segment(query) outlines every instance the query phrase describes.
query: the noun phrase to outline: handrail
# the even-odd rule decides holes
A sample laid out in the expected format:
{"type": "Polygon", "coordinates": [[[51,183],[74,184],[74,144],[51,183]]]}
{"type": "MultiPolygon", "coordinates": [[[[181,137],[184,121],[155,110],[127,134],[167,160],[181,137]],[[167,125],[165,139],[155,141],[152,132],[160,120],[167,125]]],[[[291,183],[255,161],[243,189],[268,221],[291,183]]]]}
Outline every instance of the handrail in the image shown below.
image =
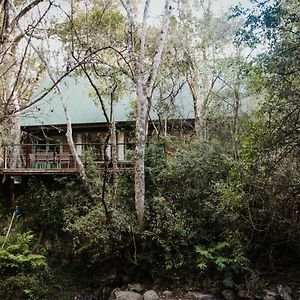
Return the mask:
{"type": "MultiPolygon", "coordinates": [[[[77,166],[70,151],[68,144],[57,143],[45,144],[23,143],[25,144],[10,144],[2,145],[3,153],[3,159],[2,164],[5,169],[9,169],[11,161],[11,154],[14,150],[14,148],[18,148],[19,154],[18,166],[14,168],[24,168],[28,169],[37,168],[49,169],[58,168],[73,168],[77,166]]],[[[95,149],[96,158],[95,162],[102,162],[107,160],[107,158],[112,157],[112,145],[116,146],[117,158],[118,161],[125,161],[129,150],[133,149],[134,143],[115,143],[117,144],[109,143],[75,143],[75,145],[77,152],[83,159],[89,149],[95,149]]]]}
{"type": "MultiPolygon", "coordinates": [[[[22,146],[69,146],[69,144],[65,143],[64,144],[60,143],[49,143],[45,144],[27,143],[22,143],[18,144],[2,144],[1,147],[22,146]]],[[[135,143],[74,143],[74,145],[120,145],[135,146],[135,143]]]]}

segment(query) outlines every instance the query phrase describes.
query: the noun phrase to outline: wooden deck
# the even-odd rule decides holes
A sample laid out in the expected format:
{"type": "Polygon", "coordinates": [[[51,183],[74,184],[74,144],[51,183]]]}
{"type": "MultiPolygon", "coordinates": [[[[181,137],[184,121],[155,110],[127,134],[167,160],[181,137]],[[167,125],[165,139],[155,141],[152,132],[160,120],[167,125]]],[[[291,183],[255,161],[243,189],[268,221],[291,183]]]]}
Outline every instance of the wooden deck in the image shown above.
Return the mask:
{"type": "MultiPolygon", "coordinates": [[[[19,176],[24,175],[73,175],[78,173],[79,172],[78,168],[74,167],[71,167],[67,168],[0,168],[0,174],[7,175],[12,175],[10,176],[17,175],[19,176]]],[[[119,161],[118,164],[118,171],[131,170],[133,170],[133,162],[131,161],[119,161]]],[[[107,163],[100,161],[102,162],[96,162],[97,166],[98,166],[99,170],[104,169],[107,163]]],[[[109,163],[108,166],[109,170],[113,169],[112,168],[111,163],[109,163]]]]}
{"type": "Polygon", "coordinates": [[[52,169],[44,169],[38,168],[40,169],[20,168],[13,169],[7,168],[1,168],[0,170],[0,174],[9,175],[57,175],[70,175],[78,173],[78,168],[70,168],[52,169]]]}
{"type": "MultiPolygon", "coordinates": [[[[66,150],[67,145],[61,144],[17,144],[15,145],[3,145],[3,156],[1,160],[0,170],[0,174],[15,176],[30,175],[71,175],[79,173],[79,170],[70,152],[66,150]],[[16,168],[11,168],[10,163],[11,157],[15,150],[19,154],[18,167],[16,168]]],[[[84,154],[91,150],[95,155],[94,162],[96,166],[100,171],[107,167],[112,171],[112,163],[110,159],[111,155],[111,144],[105,144],[94,143],[90,144],[76,144],[77,147],[80,147],[81,158],[84,164],[85,164],[84,154]]],[[[115,146],[119,149],[117,155],[117,163],[119,171],[129,170],[133,170],[133,160],[126,160],[126,147],[131,144],[120,143],[115,146]]]]}

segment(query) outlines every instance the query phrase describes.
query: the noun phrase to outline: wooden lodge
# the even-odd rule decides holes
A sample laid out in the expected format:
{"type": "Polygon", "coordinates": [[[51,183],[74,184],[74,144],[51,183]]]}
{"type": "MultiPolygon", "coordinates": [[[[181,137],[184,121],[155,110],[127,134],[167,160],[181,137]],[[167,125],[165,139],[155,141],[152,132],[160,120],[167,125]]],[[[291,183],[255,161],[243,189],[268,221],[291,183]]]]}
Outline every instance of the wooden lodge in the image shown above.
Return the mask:
{"type": "MultiPolygon", "coordinates": [[[[66,138],[66,119],[59,95],[52,89],[50,80],[46,78],[32,98],[32,102],[26,109],[22,110],[22,142],[18,145],[2,145],[2,151],[0,173],[12,176],[31,175],[76,174],[78,170],[70,151],[66,138]],[[12,163],[12,155],[15,151],[19,155],[17,163],[12,163]],[[40,97],[46,93],[45,97],[40,97]]],[[[108,125],[99,101],[93,93],[89,81],[81,77],[73,77],[69,76],[62,81],[61,90],[67,103],[72,122],[73,137],[77,153],[86,164],[86,154],[91,153],[99,167],[103,167],[110,160],[112,148],[111,141],[105,142],[108,130],[108,125]]],[[[134,148],[134,107],[135,95],[133,91],[129,91],[127,97],[123,97],[112,103],[110,99],[106,99],[105,107],[108,116],[112,116],[116,126],[116,151],[118,164],[120,169],[132,168],[132,152],[134,148]]],[[[170,107],[166,108],[165,104],[161,108],[158,101],[153,104],[153,108],[149,114],[151,119],[150,126],[155,127],[164,126],[165,133],[171,120],[192,120],[194,116],[192,98],[181,91],[170,103],[170,107]]]]}

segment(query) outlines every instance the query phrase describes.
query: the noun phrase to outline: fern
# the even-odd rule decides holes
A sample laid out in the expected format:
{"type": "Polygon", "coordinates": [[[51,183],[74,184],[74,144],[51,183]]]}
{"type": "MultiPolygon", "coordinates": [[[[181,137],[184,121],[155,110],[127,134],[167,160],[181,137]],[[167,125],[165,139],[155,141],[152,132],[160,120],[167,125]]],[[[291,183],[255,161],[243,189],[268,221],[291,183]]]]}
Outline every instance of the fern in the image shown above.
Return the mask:
{"type": "Polygon", "coordinates": [[[223,274],[223,285],[227,288],[233,288],[235,285],[233,278],[233,273],[243,266],[250,262],[246,257],[241,255],[235,256],[233,255],[229,244],[225,242],[220,242],[216,244],[209,247],[197,246],[195,250],[199,254],[199,258],[197,264],[198,268],[203,271],[207,269],[209,266],[213,266],[217,271],[221,271],[223,274]]]}
{"type": "Polygon", "coordinates": [[[202,246],[197,246],[196,248],[196,252],[200,254],[200,256],[198,262],[198,266],[201,270],[205,270],[208,266],[208,264],[214,264],[217,268],[221,270],[225,268],[227,264],[231,262],[232,261],[228,258],[221,256],[217,255],[219,251],[223,249],[228,246],[225,242],[221,242],[216,245],[211,247],[205,248],[202,246]]]}
{"type": "Polygon", "coordinates": [[[7,242],[5,247],[0,249],[0,263],[1,269],[0,274],[10,273],[25,272],[29,272],[33,271],[38,268],[46,268],[47,264],[44,256],[39,254],[32,253],[29,249],[32,243],[33,239],[33,235],[30,233],[23,234],[18,234],[10,238],[7,242]]]}
{"type": "Polygon", "coordinates": [[[226,252],[228,252],[229,244],[225,242],[220,242],[215,245],[206,248],[203,246],[197,246],[196,248],[196,252],[199,253],[199,258],[197,263],[198,269],[199,267],[202,271],[203,270],[207,269],[209,265],[213,265],[214,266],[220,271],[224,270],[226,267],[232,264],[237,262],[235,258],[229,256],[225,256],[226,252]]]}
{"type": "MultiPolygon", "coordinates": [[[[21,295],[28,299],[47,299],[42,297],[50,290],[45,286],[45,282],[51,279],[47,266],[45,256],[33,253],[29,250],[33,244],[34,236],[30,233],[19,234],[13,233],[6,242],[4,248],[0,248],[0,276],[1,280],[0,285],[0,293],[3,299],[18,299],[21,295]]],[[[0,237],[0,243],[3,243],[4,237],[0,237]]]]}

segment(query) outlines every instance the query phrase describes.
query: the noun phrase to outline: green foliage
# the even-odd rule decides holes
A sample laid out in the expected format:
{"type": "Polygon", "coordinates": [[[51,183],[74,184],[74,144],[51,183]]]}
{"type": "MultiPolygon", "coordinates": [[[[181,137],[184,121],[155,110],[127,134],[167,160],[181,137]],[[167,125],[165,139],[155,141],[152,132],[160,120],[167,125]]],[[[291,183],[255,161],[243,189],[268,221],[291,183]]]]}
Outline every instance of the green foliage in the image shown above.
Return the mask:
{"type": "Polygon", "coordinates": [[[218,271],[223,271],[230,266],[234,265],[240,267],[238,268],[244,267],[250,262],[246,257],[240,256],[242,257],[235,257],[234,254],[230,248],[230,244],[226,242],[218,242],[217,244],[206,247],[200,246],[196,246],[196,251],[199,255],[198,266],[201,270],[205,270],[211,265],[215,266],[218,271]]]}
{"type": "Polygon", "coordinates": [[[275,41],[276,36],[282,28],[289,30],[292,28],[292,21],[298,16],[293,13],[289,13],[287,9],[282,5],[282,1],[278,0],[274,1],[268,0],[266,1],[254,3],[254,7],[250,9],[246,9],[240,6],[236,6],[233,10],[232,17],[245,16],[244,27],[238,31],[239,42],[246,42],[250,47],[254,47],[261,43],[265,42],[266,38],[272,45],[275,41]]]}
{"type": "Polygon", "coordinates": [[[241,251],[251,254],[251,258],[258,261],[266,267],[274,266],[273,260],[280,258],[282,265],[287,265],[292,256],[294,260],[299,259],[299,236],[297,228],[299,223],[295,213],[300,208],[299,187],[299,95],[299,26],[300,22],[298,4],[294,1],[289,1],[284,4],[280,1],[256,2],[253,10],[246,10],[236,9],[237,15],[246,14],[245,24],[239,38],[255,47],[259,41],[268,41],[268,50],[256,57],[248,67],[248,82],[251,89],[258,97],[263,98],[263,102],[258,112],[244,124],[245,131],[241,139],[241,145],[239,161],[235,162],[229,173],[228,179],[217,182],[216,189],[220,195],[217,215],[226,229],[223,233],[224,239],[231,244],[235,243],[241,251]],[[289,257],[285,256],[286,250],[293,254],[289,257]]]}
{"type": "Polygon", "coordinates": [[[142,236],[143,244],[143,250],[138,254],[139,261],[143,264],[151,266],[153,275],[157,272],[175,278],[180,276],[180,272],[188,267],[188,261],[191,262],[191,257],[188,257],[189,249],[190,238],[194,234],[189,227],[188,224],[189,219],[185,211],[179,211],[173,203],[162,197],[155,197],[149,201],[146,210],[146,219],[147,227],[142,236]]]}
{"type": "MultiPolygon", "coordinates": [[[[32,233],[28,232],[23,234],[14,233],[5,241],[5,245],[0,250],[0,277],[1,281],[0,288],[1,299],[16,299],[20,297],[26,297],[26,299],[40,299],[46,297],[50,292],[49,286],[51,286],[51,278],[47,266],[45,255],[33,253],[30,249],[32,247],[34,240],[32,233]]],[[[5,237],[0,238],[1,245],[3,244],[5,237]]]]}
{"type": "Polygon", "coordinates": [[[233,263],[233,259],[227,257],[221,256],[220,252],[225,248],[228,247],[228,244],[224,242],[221,242],[216,245],[206,248],[202,246],[198,246],[196,247],[196,251],[199,255],[198,266],[201,270],[204,270],[208,268],[208,264],[214,264],[218,270],[222,270],[228,265],[233,263]]]}
{"type": "Polygon", "coordinates": [[[226,178],[231,163],[228,155],[217,145],[207,145],[195,142],[181,148],[174,157],[170,157],[166,166],[161,173],[159,179],[159,193],[174,203],[179,208],[187,211],[191,219],[190,226],[196,230],[201,223],[208,225],[213,219],[215,203],[214,192],[214,186],[217,181],[226,178]],[[196,223],[192,224],[194,220],[196,223]]]}
{"type": "MultiPolygon", "coordinates": [[[[5,247],[0,249],[0,262],[1,268],[0,273],[2,276],[8,274],[14,273],[15,271],[28,272],[40,267],[46,267],[45,257],[42,255],[32,254],[29,247],[32,242],[34,236],[30,233],[26,233],[22,235],[18,234],[14,236],[5,244],[5,247]]],[[[3,236],[0,240],[1,244],[5,241],[3,236]]]]}
{"type": "Polygon", "coordinates": [[[102,203],[89,209],[85,215],[79,216],[70,209],[68,207],[65,216],[67,217],[65,230],[70,233],[73,237],[75,253],[78,255],[88,253],[94,262],[97,261],[106,260],[107,256],[118,255],[118,252],[122,250],[122,245],[125,240],[123,240],[123,235],[127,232],[130,222],[124,211],[120,209],[111,209],[110,221],[105,214],[102,203]]]}
{"type": "Polygon", "coordinates": [[[227,153],[222,151],[218,145],[207,145],[199,143],[190,143],[184,144],[182,140],[177,141],[173,139],[170,145],[166,139],[163,145],[164,153],[159,150],[147,153],[151,156],[147,158],[150,162],[153,154],[153,166],[159,160],[155,174],[154,187],[152,194],[148,196],[146,210],[146,227],[142,239],[143,250],[137,256],[144,266],[148,264],[154,274],[158,273],[173,279],[182,278],[183,274],[192,273],[196,274],[197,256],[194,250],[194,245],[201,244],[208,246],[212,241],[216,240],[222,231],[215,216],[217,204],[215,188],[215,183],[226,178],[230,167],[231,161],[227,153]]]}
{"type": "Polygon", "coordinates": [[[85,41],[85,47],[88,44],[92,49],[96,48],[99,49],[99,42],[102,42],[101,48],[107,44],[110,45],[111,41],[111,35],[113,32],[115,41],[124,39],[124,29],[126,25],[124,17],[119,11],[118,9],[112,2],[108,3],[98,3],[100,2],[92,4],[92,8],[87,13],[80,12],[75,15],[71,22],[69,21],[58,24],[55,24],[55,28],[50,31],[54,34],[57,34],[67,43],[75,42],[77,47],[76,50],[80,52],[82,46],[79,42],[80,40],[85,41]],[[74,34],[77,37],[74,39],[74,34]]]}
{"type": "MultiPolygon", "coordinates": [[[[293,210],[300,208],[299,187],[299,162],[291,150],[288,155],[277,140],[273,130],[261,124],[266,124],[264,117],[260,117],[257,121],[249,123],[247,135],[243,138],[243,144],[239,161],[234,164],[227,180],[218,182],[216,188],[220,194],[220,200],[217,209],[219,218],[226,229],[223,234],[226,241],[236,245],[237,252],[251,253],[252,259],[266,255],[272,260],[282,255],[282,249],[289,249],[298,257],[297,249],[299,242],[299,235],[296,229],[298,222],[293,210]],[[278,154],[283,156],[279,160],[278,154]]],[[[269,261],[264,259],[263,263],[269,261]]]]}
{"type": "Polygon", "coordinates": [[[82,193],[83,190],[78,181],[71,178],[59,178],[48,181],[37,177],[31,177],[28,183],[28,187],[25,193],[18,199],[18,203],[22,210],[23,215],[22,222],[23,227],[38,234],[42,232],[47,234],[46,238],[51,238],[61,231],[63,227],[63,209],[68,205],[75,202],[80,203],[86,203],[86,196],[82,193]]]}

